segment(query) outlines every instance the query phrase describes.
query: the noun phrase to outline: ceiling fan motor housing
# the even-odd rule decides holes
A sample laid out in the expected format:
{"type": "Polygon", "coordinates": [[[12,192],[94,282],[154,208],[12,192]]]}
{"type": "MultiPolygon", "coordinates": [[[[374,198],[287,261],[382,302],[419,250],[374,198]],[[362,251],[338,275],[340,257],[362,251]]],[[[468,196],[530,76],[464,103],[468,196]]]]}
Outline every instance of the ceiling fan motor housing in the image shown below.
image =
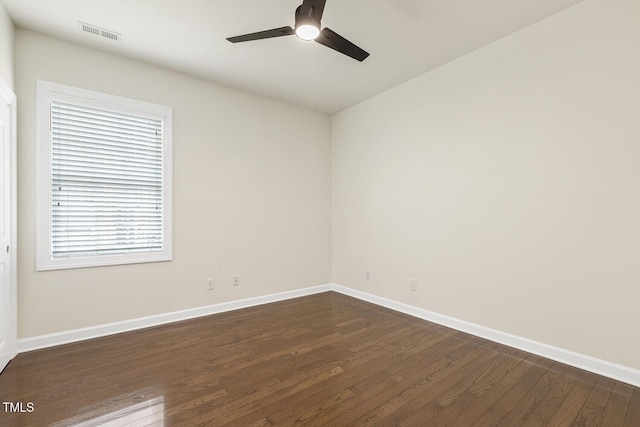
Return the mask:
{"type": "Polygon", "coordinates": [[[313,7],[307,7],[303,12],[303,4],[296,9],[295,16],[295,28],[305,25],[309,25],[313,26],[319,30],[321,25],[319,20],[315,15],[313,7]]]}

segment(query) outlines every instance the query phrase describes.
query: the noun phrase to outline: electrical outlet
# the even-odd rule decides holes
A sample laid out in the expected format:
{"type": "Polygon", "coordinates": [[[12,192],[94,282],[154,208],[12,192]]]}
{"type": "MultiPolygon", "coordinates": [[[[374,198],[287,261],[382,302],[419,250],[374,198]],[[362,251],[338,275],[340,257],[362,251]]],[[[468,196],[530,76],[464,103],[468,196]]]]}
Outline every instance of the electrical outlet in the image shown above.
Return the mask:
{"type": "Polygon", "coordinates": [[[233,286],[239,286],[240,284],[240,280],[239,276],[233,276],[233,286]]]}
{"type": "Polygon", "coordinates": [[[207,285],[207,290],[214,290],[214,279],[212,278],[207,278],[206,280],[205,278],[207,285]]]}
{"type": "Polygon", "coordinates": [[[410,290],[413,291],[417,291],[417,280],[415,279],[410,279],[410,290]]]}
{"type": "Polygon", "coordinates": [[[370,280],[371,279],[371,275],[369,271],[366,271],[365,274],[365,278],[366,280],[370,280]]]}

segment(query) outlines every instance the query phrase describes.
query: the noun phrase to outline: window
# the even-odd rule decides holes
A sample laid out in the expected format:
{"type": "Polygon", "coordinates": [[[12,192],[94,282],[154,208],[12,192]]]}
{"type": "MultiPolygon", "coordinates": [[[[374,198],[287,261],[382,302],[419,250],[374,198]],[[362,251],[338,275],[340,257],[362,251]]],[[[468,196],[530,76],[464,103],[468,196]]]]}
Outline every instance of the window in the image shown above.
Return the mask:
{"type": "Polygon", "coordinates": [[[171,154],[172,108],[38,80],[38,148],[37,270],[44,270],[86,267],[172,260],[171,210],[171,154]]]}

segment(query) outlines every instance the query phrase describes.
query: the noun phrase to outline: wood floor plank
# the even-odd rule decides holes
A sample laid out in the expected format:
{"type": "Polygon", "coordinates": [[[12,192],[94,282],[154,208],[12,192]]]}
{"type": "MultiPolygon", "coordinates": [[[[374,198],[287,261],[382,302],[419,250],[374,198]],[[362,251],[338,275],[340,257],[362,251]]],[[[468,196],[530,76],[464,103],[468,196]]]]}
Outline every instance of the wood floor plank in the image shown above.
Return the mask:
{"type": "Polygon", "coordinates": [[[375,404],[384,401],[385,394],[404,379],[418,375],[421,368],[429,365],[434,366],[441,363],[440,359],[444,353],[448,357],[460,357],[462,351],[470,351],[473,347],[463,341],[450,337],[432,347],[433,352],[426,352],[422,354],[415,354],[410,358],[408,363],[398,363],[386,358],[382,360],[370,372],[368,364],[360,369],[357,375],[350,381],[345,378],[345,382],[336,386],[341,387],[347,387],[356,397],[343,405],[325,410],[315,416],[313,425],[337,425],[335,419],[347,413],[351,418],[355,419],[373,408],[375,404]]]}
{"type": "Polygon", "coordinates": [[[477,421],[511,389],[516,384],[521,381],[526,381],[526,376],[532,375],[531,370],[535,367],[539,357],[530,355],[500,381],[483,395],[479,398],[474,400],[467,408],[461,410],[455,414],[457,416],[448,424],[452,427],[468,427],[477,421]]]}
{"type": "MultiPolygon", "coordinates": [[[[367,393],[369,397],[366,401],[370,405],[377,393],[383,393],[388,390],[389,384],[393,386],[404,378],[416,374],[414,373],[428,365],[433,370],[438,358],[443,359],[442,353],[438,352],[432,354],[416,355],[416,360],[422,360],[415,364],[402,365],[390,363],[392,359],[389,354],[380,355],[379,360],[383,366],[371,364],[367,361],[365,367],[357,371],[365,381],[364,385],[358,382],[358,378],[349,378],[349,372],[332,384],[339,390],[347,387],[358,396],[357,402],[363,402],[363,392],[367,393]],[[381,376],[373,375],[374,370],[388,368],[383,371],[381,376]],[[433,363],[429,364],[424,358],[433,358],[433,363]],[[372,378],[377,379],[384,385],[370,381],[372,378]]],[[[278,410],[272,410],[268,417],[272,424],[279,424],[294,419],[297,412],[294,408],[304,408],[312,403],[312,399],[322,398],[326,391],[309,389],[297,394],[292,398],[287,397],[283,400],[277,401],[271,399],[258,403],[267,408],[276,407],[282,408],[278,410]],[[315,396],[309,396],[315,392],[315,396]]],[[[336,416],[347,412],[353,417],[363,409],[359,407],[355,408],[348,405],[342,405],[338,413],[332,413],[336,416]]],[[[446,339],[442,344],[453,354],[460,351],[463,341],[453,339],[455,345],[451,345],[446,339]]],[[[330,408],[315,416],[324,423],[329,421],[333,408],[330,408]]],[[[347,362],[343,365],[355,370],[358,366],[351,365],[347,362]]],[[[331,420],[332,424],[340,421],[331,420]]],[[[473,347],[469,347],[468,352],[473,347]]]]}
{"type": "Polygon", "coordinates": [[[498,425],[517,404],[526,397],[527,394],[541,383],[541,379],[549,370],[553,363],[545,359],[540,359],[532,369],[506,392],[501,399],[497,400],[476,422],[472,424],[474,427],[498,425]]]}
{"type": "Polygon", "coordinates": [[[520,426],[526,423],[528,419],[536,410],[546,395],[550,392],[563,376],[568,367],[558,363],[554,363],[546,373],[542,377],[539,381],[518,403],[505,417],[497,426],[500,427],[520,426]]]}
{"type": "Polygon", "coordinates": [[[627,427],[640,426],[640,388],[634,388],[634,390],[627,409],[623,423],[623,427],[627,427]]]}
{"type": "MultiPolygon", "coordinates": [[[[443,390],[449,385],[445,379],[452,378],[456,381],[461,377],[469,374],[480,365],[492,359],[497,355],[479,348],[475,348],[458,358],[447,360],[442,364],[434,369],[430,368],[413,376],[404,379],[393,387],[391,396],[384,394],[384,401],[365,413],[355,420],[349,420],[348,425],[371,425],[378,422],[421,394],[434,390],[443,390]]],[[[343,421],[343,417],[338,417],[335,422],[340,425],[347,425],[343,421]]],[[[352,418],[351,414],[346,416],[352,418]]]]}
{"type": "Polygon", "coordinates": [[[238,426],[307,425],[312,426],[389,425],[457,427],[482,426],[541,426],[598,425],[614,427],[640,427],[640,389],[592,374],[340,294],[329,292],[17,355],[0,376],[0,399],[4,402],[33,402],[35,412],[23,413],[0,410],[0,426],[87,426],[110,421],[122,426],[238,426]]]}
{"type": "Polygon", "coordinates": [[[414,424],[418,422],[427,422],[432,425],[445,426],[451,425],[456,418],[467,410],[474,402],[478,402],[487,392],[493,389],[508,375],[515,370],[521,365],[526,354],[514,349],[507,349],[503,352],[501,352],[495,362],[495,366],[487,366],[490,370],[487,374],[474,378],[472,383],[461,394],[457,396],[444,395],[438,398],[437,402],[442,408],[436,416],[427,418],[423,407],[405,420],[402,424],[414,424]]]}
{"type": "MultiPolygon", "coordinates": [[[[346,373],[337,381],[332,384],[332,389],[348,391],[349,387],[385,369],[392,358],[397,357],[402,349],[407,348],[406,343],[412,338],[418,338],[413,335],[401,337],[396,334],[392,336],[387,334],[387,341],[378,342],[375,347],[370,346],[362,348],[359,344],[348,346],[351,351],[350,356],[343,360],[341,366],[345,367],[346,373]],[[361,350],[353,350],[357,347],[361,350]]],[[[327,399],[325,390],[309,389],[298,393],[284,405],[278,405],[281,409],[270,414],[269,419],[273,423],[281,423],[292,418],[292,414],[296,413],[291,407],[300,408],[318,406],[322,407],[322,411],[315,414],[314,419],[321,413],[326,413],[330,408],[325,406],[323,402],[327,399]]],[[[429,340],[435,345],[440,340],[429,340]]],[[[306,419],[311,418],[308,414],[306,419]]]]}
{"type": "Polygon", "coordinates": [[[406,426],[432,424],[437,425],[434,419],[441,415],[444,410],[457,401],[472,387],[480,382],[504,362],[500,360],[500,353],[492,354],[487,352],[485,357],[476,359],[473,363],[478,366],[470,364],[463,370],[448,376],[447,381],[443,381],[434,386],[429,387],[425,392],[410,398],[404,405],[395,407],[376,423],[378,425],[401,425],[406,426]]]}
{"type": "Polygon", "coordinates": [[[612,391],[616,381],[606,378],[600,377],[582,407],[572,425],[577,427],[580,426],[593,426],[600,425],[604,418],[604,410],[610,397],[612,391]]]}
{"type": "Polygon", "coordinates": [[[551,419],[559,409],[566,398],[571,392],[576,383],[579,382],[583,372],[576,369],[569,368],[563,373],[551,389],[535,407],[528,416],[522,427],[533,427],[543,425],[547,425],[551,419]]]}
{"type": "Polygon", "coordinates": [[[600,425],[603,427],[618,427],[622,426],[633,392],[633,387],[627,384],[616,382],[612,391],[608,402],[604,409],[603,415],[603,419],[600,425]]]}
{"type": "Polygon", "coordinates": [[[565,426],[570,426],[573,422],[581,409],[596,383],[598,378],[596,375],[584,372],[575,383],[573,388],[568,396],[564,400],[552,418],[549,420],[548,425],[556,427],[565,426]]]}

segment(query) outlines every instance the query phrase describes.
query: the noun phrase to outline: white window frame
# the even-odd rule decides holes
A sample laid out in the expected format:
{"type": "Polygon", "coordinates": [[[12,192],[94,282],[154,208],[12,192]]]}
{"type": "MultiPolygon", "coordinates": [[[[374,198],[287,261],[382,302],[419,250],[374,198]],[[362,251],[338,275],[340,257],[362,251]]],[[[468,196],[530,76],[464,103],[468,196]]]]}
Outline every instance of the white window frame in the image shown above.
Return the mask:
{"type": "Polygon", "coordinates": [[[172,260],[172,108],[160,105],[45,81],[37,80],[37,126],[36,137],[37,147],[36,152],[37,156],[36,247],[36,270],[39,271],[166,261],[172,260]],[[51,113],[51,101],[60,102],[162,120],[163,124],[162,143],[163,166],[162,173],[162,196],[163,250],[143,253],[107,254],[77,257],[54,258],[52,254],[52,231],[51,210],[52,191],[51,172],[52,168],[51,113]]]}

